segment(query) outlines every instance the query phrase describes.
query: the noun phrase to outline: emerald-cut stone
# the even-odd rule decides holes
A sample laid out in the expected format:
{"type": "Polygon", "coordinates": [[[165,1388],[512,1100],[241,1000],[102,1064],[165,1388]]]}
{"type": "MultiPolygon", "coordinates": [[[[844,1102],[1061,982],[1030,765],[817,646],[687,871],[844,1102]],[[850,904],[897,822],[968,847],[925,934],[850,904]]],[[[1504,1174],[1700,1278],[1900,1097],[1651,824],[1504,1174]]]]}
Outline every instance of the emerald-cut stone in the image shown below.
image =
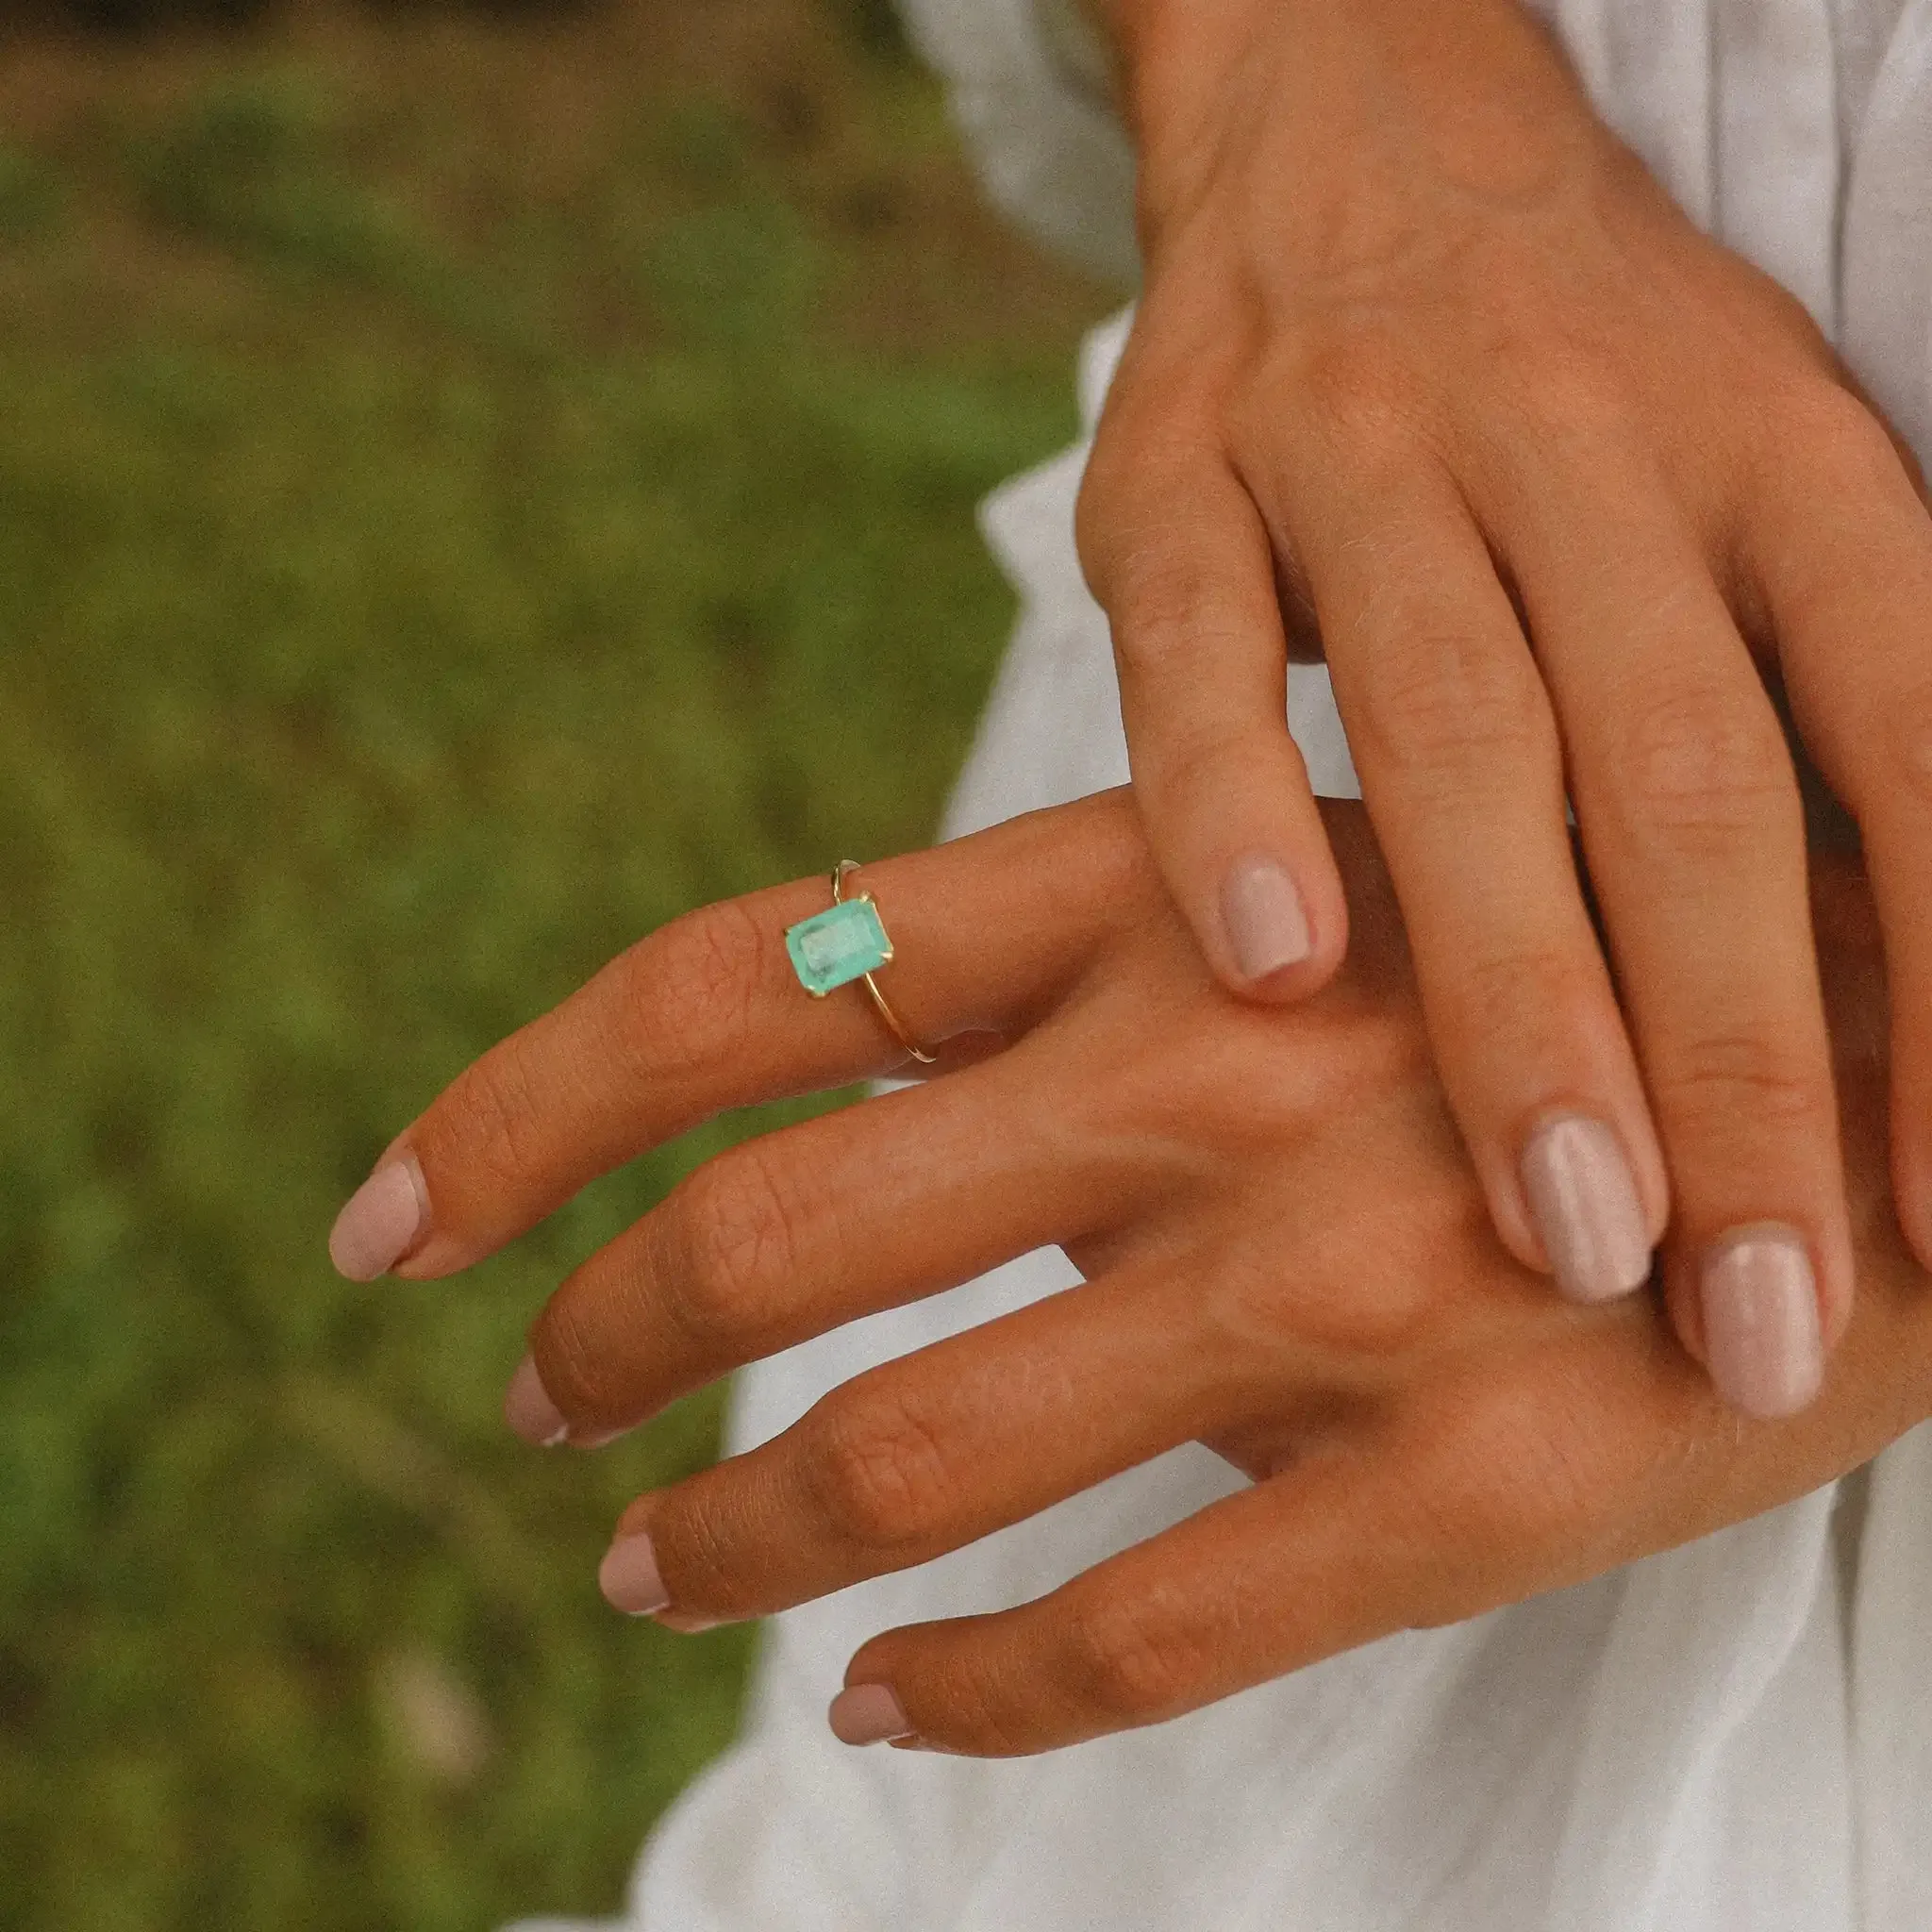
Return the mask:
{"type": "Polygon", "coordinates": [[[786,930],[786,947],[800,980],[808,991],[818,998],[883,966],[892,958],[892,950],[873,901],[867,896],[841,902],[786,930]]]}

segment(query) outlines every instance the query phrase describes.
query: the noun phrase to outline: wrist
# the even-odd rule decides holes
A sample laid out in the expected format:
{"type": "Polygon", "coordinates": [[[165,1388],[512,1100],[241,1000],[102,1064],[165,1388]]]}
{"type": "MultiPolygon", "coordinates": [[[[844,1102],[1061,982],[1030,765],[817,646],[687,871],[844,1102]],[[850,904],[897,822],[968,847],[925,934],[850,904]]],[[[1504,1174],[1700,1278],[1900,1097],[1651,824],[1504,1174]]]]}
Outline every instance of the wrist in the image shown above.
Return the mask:
{"type": "Polygon", "coordinates": [[[1144,219],[1190,204],[1223,142],[1243,120],[1266,125],[1291,153],[1298,186],[1318,192],[1324,180],[1353,184],[1376,156],[1401,155],[1405,166],[1437,164],[1474,184],[1522,183],[1541,177],[1596,120],[1554,41],[1517,0],[1079,0],[1106,38],[1141,162],[1144,219]]]}

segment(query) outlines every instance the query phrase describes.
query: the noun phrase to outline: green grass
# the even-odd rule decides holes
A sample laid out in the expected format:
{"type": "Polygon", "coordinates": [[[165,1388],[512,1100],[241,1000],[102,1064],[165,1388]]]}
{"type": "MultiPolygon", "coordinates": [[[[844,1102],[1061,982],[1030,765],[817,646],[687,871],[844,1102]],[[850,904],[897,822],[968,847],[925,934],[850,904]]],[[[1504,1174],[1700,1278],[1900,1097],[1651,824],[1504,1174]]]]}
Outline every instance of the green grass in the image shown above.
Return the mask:
{"type": "MultiPolygon", "coordinates": [[[[979,492],[1066,435],[1064,354],[1081,291],[931,341],[865,324],[868,276],[931,275],[931,237],[838,222],[840,186],[773,151],[733,99],[674,87],[609,133],[560,203],[509,194],[481,228],[449,217],[425,175],[449,137],[427,107],[418,150],[321,55],[211,54],[158,105],[119,69],[70,118],[0,157],[0,1926],[13,1932],[488,1926],[521,1910],[610,1910],[643,1826],[730,1733],[749,1643],[741,1631],[683,1640],[607,1613],[591,1578],[613,1517],[634,1492],[702,1464],[715,1449],[715,1391],[599,1457],[538,1457],[505,1437],[496,1406],[526,1322],[560,1274],[745,1122],[642,1159],[465,1280],[352,1289],[326,1270],[327,1222],[387,1138],[467,1060],[652,925],[691,903],[923,839],[964,743],[1009,612],[970,525],[979,492]]],[[[924,84],[858,52],[824,85],[861,90],[873,120],[837,162],[876,187],[953,167],[924,84]]]]}

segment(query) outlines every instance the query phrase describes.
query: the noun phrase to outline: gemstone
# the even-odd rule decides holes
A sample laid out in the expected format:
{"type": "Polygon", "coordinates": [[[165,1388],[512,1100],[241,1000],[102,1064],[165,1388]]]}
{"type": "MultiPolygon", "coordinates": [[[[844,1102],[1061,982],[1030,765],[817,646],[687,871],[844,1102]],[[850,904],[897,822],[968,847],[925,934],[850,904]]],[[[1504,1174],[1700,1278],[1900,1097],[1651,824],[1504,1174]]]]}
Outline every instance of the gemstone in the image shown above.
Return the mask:
{"type": "Polygon", "coordinates": [[[786,948],[802,985],[816,998],[880,968],[891,959],[892,950],[874,903],[869,897],[861,896],[841,902],[786,930],[786,948]]]}

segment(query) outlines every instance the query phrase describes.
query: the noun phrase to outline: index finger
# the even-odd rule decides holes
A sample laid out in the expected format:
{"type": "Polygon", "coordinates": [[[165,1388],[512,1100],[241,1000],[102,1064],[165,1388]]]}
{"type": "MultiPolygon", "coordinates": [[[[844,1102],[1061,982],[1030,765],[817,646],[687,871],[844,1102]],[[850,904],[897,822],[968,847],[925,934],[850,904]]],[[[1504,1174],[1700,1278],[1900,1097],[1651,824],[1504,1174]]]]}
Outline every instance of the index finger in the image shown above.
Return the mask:
{"type": "Polygon", "coordinates": [[[1269,533],[1245,487],[1217,452],[1195,450],[1149,458],[1142,438],[1130,442],[1136,461],[1091,469],[1082,499],[1083,559],[1109,619],[1134,787],[1162,874],[1216,974],[1231,991],[1263,1000],[1294,1000],[1317,991],[1337,972],[1346,945],[1347,906],[1304,761],[1286,722],[1287,647],[1269,533]]]}
{"type": "MultiPolygon", "coordinates": [[[[339,1217],[329,1245],[339,1270],[358,1280],[393,1270],[411,1278],[439,1277],[472,1264],[536,1224],[599,1174],[731,1108],[830,1088],[892,1070],[908,1058],[858,984],[814,1000],[801,985],[785,949],[786,929],[831,903],[824,878],[778,886],[685,915],[620,955],[563,1003],[485,1053],[395,1140],[339,1217]]],[[[935,1044],[970,1032],[1016,1033],[1078,966],[1148,870],[1124,794],[1116,792],[1015,820],[966,840],[863,868],[858,884],[874,895],[896,956],[880,976],[910,1038],[935,1044]]]]}

